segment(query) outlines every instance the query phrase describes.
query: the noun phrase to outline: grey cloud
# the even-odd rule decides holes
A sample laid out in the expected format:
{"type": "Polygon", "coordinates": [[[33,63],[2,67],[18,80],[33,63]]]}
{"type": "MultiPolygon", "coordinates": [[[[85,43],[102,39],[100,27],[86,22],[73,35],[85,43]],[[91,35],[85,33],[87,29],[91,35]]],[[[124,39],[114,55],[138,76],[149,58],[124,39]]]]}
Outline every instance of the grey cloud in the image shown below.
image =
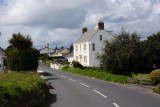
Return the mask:
{"type": "Polygon", "coordinates": [[[79,27],[82,22],[84,21],[85,15],[86,13],[85,12],[78,9],[67,9],[63,10],[59,10],[55,12],[51,13],[52,14],[50,18],[49,16],[47,19],[47,23],[51,26],[57,28],[69,28],[73,29],[74,27],[74,29],[79,27]]]}

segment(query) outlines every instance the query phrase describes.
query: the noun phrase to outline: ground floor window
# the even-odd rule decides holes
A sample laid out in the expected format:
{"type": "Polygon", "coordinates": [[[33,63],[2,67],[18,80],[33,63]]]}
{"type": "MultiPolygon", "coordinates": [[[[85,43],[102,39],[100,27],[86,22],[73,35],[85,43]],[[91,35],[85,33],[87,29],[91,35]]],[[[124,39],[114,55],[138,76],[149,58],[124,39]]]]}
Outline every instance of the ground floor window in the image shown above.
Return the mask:
{"type": "Polygon", "coordinates": [[[87,56],[84,56],[84,63],[87,63],[87,56]]]}

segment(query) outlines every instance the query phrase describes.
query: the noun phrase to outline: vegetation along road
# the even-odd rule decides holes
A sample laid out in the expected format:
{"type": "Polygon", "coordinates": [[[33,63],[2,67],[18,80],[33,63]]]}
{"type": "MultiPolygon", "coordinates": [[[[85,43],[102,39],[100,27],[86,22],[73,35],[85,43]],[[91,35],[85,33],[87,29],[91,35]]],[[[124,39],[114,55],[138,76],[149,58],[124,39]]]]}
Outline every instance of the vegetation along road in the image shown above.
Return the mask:
{"type": "Polygon", "coordinates": [[[160,105],[160,95],[155,94],[143,89],[133,88],[126,86],[113,83],[105,82],[98,80],[86,77],[73,74],[61,71],[50,69],[52,68],[47,67],[42,63],[39,64],[39,69],[40,69],[46,72],[45,75],[48,79],[51,86],[50,91],[53,95],[53,99],[48,105],[48,106],[52,107],[159,107],[160,105]]]}

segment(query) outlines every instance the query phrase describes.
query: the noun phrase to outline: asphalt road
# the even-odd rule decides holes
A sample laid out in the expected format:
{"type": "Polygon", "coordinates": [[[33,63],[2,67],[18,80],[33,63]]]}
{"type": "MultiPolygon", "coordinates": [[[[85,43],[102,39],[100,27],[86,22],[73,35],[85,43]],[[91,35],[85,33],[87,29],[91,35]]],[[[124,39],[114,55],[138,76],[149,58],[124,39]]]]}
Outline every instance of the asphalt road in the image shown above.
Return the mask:
{"type": "Polygon", "coordinates": [[[46,106],[53,107],[160,107],[160,95],[154,94],[147,90],[135,88],[133,88],[126,86],[117,84],[94,79],[69,73],[57,70],[52,69],[43,65],[43,63],[39,63],[39,69],[44,71],[45,75],[48,79],[51,86],[49,91],[53,94],[53,98],[52,101],[46,106]]]}

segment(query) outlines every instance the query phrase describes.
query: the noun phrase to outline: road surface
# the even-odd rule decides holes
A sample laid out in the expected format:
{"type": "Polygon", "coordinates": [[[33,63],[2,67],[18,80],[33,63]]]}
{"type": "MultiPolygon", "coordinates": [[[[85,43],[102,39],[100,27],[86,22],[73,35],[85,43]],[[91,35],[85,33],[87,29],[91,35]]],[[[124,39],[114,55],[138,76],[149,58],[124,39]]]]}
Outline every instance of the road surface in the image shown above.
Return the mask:
{"type": "Polygon", "coordinates": [[[46,106],[53,107],[160,107],[160,95],[154,94],[147,90],[135,88],[133,88],[126,86],[117,84],[94,79],[69,73],[57,70],[55,70],[45,66],[44,65],[43,63],[40,63],[38,69],[45,71],[45,75],[48,79],[51,86],[49,91],[53,94],[53,98],[52,101],[46,106]]]}

